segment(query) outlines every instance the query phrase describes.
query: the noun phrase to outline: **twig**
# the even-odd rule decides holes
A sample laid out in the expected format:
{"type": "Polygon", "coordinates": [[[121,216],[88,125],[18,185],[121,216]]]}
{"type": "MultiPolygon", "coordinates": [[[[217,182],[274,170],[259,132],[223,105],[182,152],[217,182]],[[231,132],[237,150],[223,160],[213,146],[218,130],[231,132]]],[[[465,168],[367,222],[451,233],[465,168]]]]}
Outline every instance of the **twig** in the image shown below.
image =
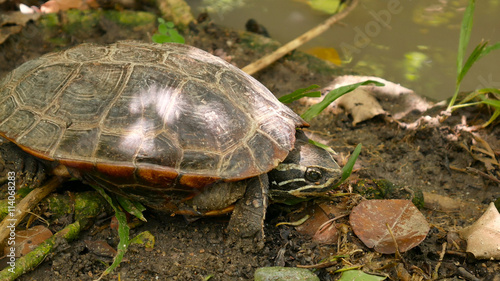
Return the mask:
{"type": "Polygon", "coordinates": [[[61,181],[60,177],[52,177],[46,184],[38,188],[33,189],[30,193],[19,202],[16,207],[11,216],[10,213],[6,216],[0,224],[0,242],[3,242],[10,234],[11,228],[17,226],[21,222],[31,209],[34,206],[44,198],[51,193],[60,185],[61,181]]]}
{"type": "Polygon", "coordinates": [[[399,250],[399,246],[395,237],[392,231],[392,228],[386,222],[386,226],[393,241],[395,248],[395,250],[396,258],[401,260],[405,266],[406,268],[407,266],[407,264],[405,260],[402,256],[399,250]]]}
{"type": "Polygon", "coordinates": [[[466,170],[467,171],[476,173],[480,175],[497,183],[500,183],[500,180],[493,176],[489,174],[483,172],[477,169],[471,167],[467,167],[466,170]]]}
{"type": "Polygon", "coordinates": [[[288,53],[293,50],[299,47],[305,43],[318,36],[330,28],[334,24],[349,14],[355,7],[358,3],[358,0],[352,0],[342,12],[336,14],[329,18],[323,23],[317,26],[298,37],[281,47],[272,53],[242,68],[243,71],[250,75],[252,75],[268,66],[288,53]]]}
{"type": "Polygon", "coordinates": [[[35,249],[24,256],[15,261],[15,267],[8,266],[0,272],[0,280],[14,280],[23,274],[33,269],[41,263],[54,248],[56,244],[57,239],[63,238],[68,241],[70,241],[77,237],[81,230],[79,221],[76,222],[65,227],[65,228],[58,232],[50,238],[46,240],[35,249]]]}
{"type": "Polygon", "coordinates": [[[463,277],[467,280],[472,281],[480,281],[480,279],[479,279],[475,276],[469,272],[464,268],[463,267],[459,267],[457,271],[458,271],[459,275],[463,277]]]}
{"type": "Polygon", "coordinates": [[[334,221],[347,216],[350,214],[343,214],[345,215],[341,215],[336,217],[332,219],[330,219],[322,224],[322,225],[319,226],[318,231],[321,232],[322,232],[327,228],[325,227],[333,223],[334,221]]]}
{"type": "Polygon", "coordinates": [[[438,274],[439,269],[442,263],[444,256],[446,252],[447,242],[444,242],[442,246],[442,250],[440,254],[439,260],[435,268],[434,273],[432,277],[432,280],[436,280],[437,279],[439,275],[438,274]]]}

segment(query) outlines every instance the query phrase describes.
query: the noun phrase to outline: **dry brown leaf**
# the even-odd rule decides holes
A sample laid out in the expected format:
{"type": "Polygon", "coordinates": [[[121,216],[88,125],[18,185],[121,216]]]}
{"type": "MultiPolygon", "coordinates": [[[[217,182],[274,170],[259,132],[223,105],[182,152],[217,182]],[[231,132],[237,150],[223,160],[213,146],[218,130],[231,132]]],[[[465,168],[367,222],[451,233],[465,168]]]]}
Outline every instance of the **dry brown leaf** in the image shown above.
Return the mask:
{"type": "Polygon", "coordinates": [[[466,251],[471,253],[478,259],[493,259],[500,260],[500,215],[493,202],[490,205],[482,216],[472,225],[464,229],[459,232],[460,236],[467,241],[467,249],[466,251]]]}
{"type": "Polygon", "coordinates": [[[24,14],[18,11],[16,12],[0,13],[0,44],[2,44],[9,36],[20,32],[27,22],[31,20],[36,20],[41,16],[38,14],[24,14]]]}
{"type": "Polygon", "coordinates": [[[423,192],[424,200],[424,204],[425,208],[429,209],[442,211],[446,212],[459,210],[466,205],[463,201],[446,196],[436,194],[428,192],[423,192]]]}
{"type": "Polygon", "coordinates": [[[487,170],[492,170],[496,169],[492,165],[500,166],[499,162],[496,158],[496,154],[487,142],[479,136],[474,134],[474,139],[476,143],[476,144],[471,146],[470,148],[470,152],[473,158],[484,163],[487,170]],[[486,154],[486,157],[482,156],[486,154]]]}
{"type": "Polygon", "coordinates": [[[386,254],[391,254],[396,252],[394,241],[389,229],[391,229],[400,252],[404,252],[420,244],[425,238],[430,228],[425,218],[410,200],[367,200],[362,202],[352,210],[350,217],[350,223],[354,232],[367,247],[373,248],[378,252],[386,254]]]}
{"type": "Polygon", "coordinates": [[[85,0],[50,0],[43,4],[40,9],[42,13],[56,13],[60,11],[63,11],[71,9],[78,9],[83,10],[88,9],[88,6],[85,0]]]}
{"type": "Polygon", "coordinates": [[[313,241],[323,244],[333,244],[337,242],[338,237],[338,233],[335,222],[324,225],[327,222],[333,217],[339,217],[346,212],[345,207],[341,204],[333,205],[326,203],[320,204],[315,206],[312,212],[309,212],[310,218],[300,225],[296,227],[296,230],[303,235],[306,235],[312,238],[313,241]]]}
{"type": "MultiPolygon", "coordinates": [[[[381,87],[373,86],[365,86],[359,87],[370,94],[370,96],[377,100],[377,103],[380,104],[382,110],[386,113],[390,114],[394,119],[399,120],[411,112],[415,111],[424,112],[432,106],[432,103],[427,101],[422,97],[416,94],[411,90],[400,85],[378,77],[368,76],[343,75],[338,77],[320,91],[324,94],[339,87],[368,80],[373,80],[385,84],[381,87]]],[[[331,107],[334,113],[339,111],[336,108],[337,102],[334,102],[331,107]]],[[[313,103],[313,98],[309,98],[309,103],[313,103]]]]}
{"type": "MultiPolygon", "coordinates": [[[[20,230],[15,232],[15,256],[20,257],[25,255],[30,252],[47,239],[51,237],[53,233],[49,229],[42,225],[38,225],[33,227],[26,230],[20,230]]],[[[4,249],[4,254],[8,254],[11,250],[11,246],[6,246],[4,249]]]]}
{"type": "Polygon", "coordinates": [[[368,120],[378,115],[386,113],[378,102],[376,98],[371,95],[367,90],[362,87],[359,87],[353,91],[349,93],[344,95],[337,100],[338,105],[342,107],[352,116],[353,120],[353,126],[363,121],[368,120]]]}
{"type": "Polygon", "coordinates": [[[322,244],[328,244],[326,245],[338,243],[337,242],[338,238],[338,233],[335,222],[331,222],[316,231],[312,238],[312,241],[315,242],[322,244]]]}
{"type": "Polygon", "coordinates": [[[101,240],[95,241],[88,240],[84,240],[84,242],[89,251],[99,256],[113,258],[116,256],[117,251],[113,248],[105,241],[101,240]]]}

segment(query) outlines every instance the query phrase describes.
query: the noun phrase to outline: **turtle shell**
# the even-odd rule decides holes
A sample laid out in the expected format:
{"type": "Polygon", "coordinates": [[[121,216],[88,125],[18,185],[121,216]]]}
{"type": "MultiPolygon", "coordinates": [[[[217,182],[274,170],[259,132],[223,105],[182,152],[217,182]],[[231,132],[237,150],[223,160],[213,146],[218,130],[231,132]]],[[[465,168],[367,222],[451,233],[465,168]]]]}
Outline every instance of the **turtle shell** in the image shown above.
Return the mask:
{"type": "Polygon", "coordinates": [[[233,181],[252,177],[269,171],[285,158],[294,145],[296,128],[307,125],[301,118],[275,98],[270,91],[253,78],[227,62],[197,48],[181,44],[153,44],[130,41],[124,41],[109,45],[82,44],[61,52],[51,53],[25,63],[0,80],[0,135],[10,140],[29,153],[39,158],[59,162],[72,170],[133,184],[161,187],[167,185],[202,187],[217,180],[233,181]]]}

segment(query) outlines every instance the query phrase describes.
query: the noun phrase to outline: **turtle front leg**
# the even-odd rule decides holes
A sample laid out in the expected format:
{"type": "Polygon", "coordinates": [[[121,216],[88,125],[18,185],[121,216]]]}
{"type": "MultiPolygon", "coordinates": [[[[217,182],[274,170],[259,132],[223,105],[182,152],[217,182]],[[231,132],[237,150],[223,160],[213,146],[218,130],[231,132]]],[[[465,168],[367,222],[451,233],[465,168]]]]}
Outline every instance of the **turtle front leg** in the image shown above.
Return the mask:
{"type": "Polygon", "coordinates": [[[249,180],[246,190],[245,195],[237,202],[229,223],[228,228],[231,233],[241,237],[251,237],[255,236],[259,239],[263,239],[264,235],[263,227],[266,211],[268,204],[268,193],[269,183],[267,174],[264,174],[249,180]]]}

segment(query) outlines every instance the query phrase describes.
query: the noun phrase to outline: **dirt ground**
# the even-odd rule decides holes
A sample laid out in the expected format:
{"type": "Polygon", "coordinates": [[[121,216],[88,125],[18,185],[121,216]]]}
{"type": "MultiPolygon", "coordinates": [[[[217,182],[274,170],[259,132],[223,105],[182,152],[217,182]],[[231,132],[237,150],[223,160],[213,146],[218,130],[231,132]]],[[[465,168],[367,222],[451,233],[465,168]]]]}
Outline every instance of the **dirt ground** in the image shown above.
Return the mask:
{"type": "MultiPolygon", "coordinates": [[[[431,225],[431,230],[422,244],[403,254],[406,270],[418,280],[428,279],[438,263],[442,245],[447,239],[447,234],[473,223],[484,211],[489,203],[500,197],[500,184],[474,171],[489,173],[484,162],[475,159],[469,149],[477,142],[473,136],[481,137],[496,153],[497,158],[500,151],[500,126],[494,125],[471,133],[463,123],[464,117],[469,125],[480,124],[489,118],[488,113],[477,108],[459,110],[442,123],[422,122],[413,129],[406,129],[396,122],[390,122],[380,116],[353,126],[351,117],[346,114],[334,115],[328,111],[312,120],[310,129],[314,138],[324,141],[339,153],[339,159],[352,152],[357,143],[362,143],[363,147],[355,172],[347,183],[341,187],[345,192],[362,180],[386,179],[397,186],[446,196],[462,203],[452,210],[443,210],[438,207],[420,209],[431,225]]],[[[340,274],[333,271],[343,267],[364,264],[367,271],[389,276],[391,280],[404,280],[396,271],[397,259],[392,255],[380,255],[363,245],[348,228],[343,245],[322,245],[299,233],[291,226],[276,226],[277,222],[290,221],[290,213],[296,210],[311,209],[319,200],[288,208],[276,204],[269,207],[265,225],[265,240],[259,244],[229,240],[225,229],[229,217],[207,218],[189,222],[181,216],[167,216],[161,213],[150,211],[146,212],[147,222],[131,230],[131,237],[146,230],[151,232],[155,238],[154,250],[146,250],[143,246],[132,245],[119,268],[102,280],[252,280],[256,268],[278,265],[293,267],[299,265],[313,265],[332,255],[346,254],[354,249],[362,249],[339,264],[313,270],[323,280],[337,280],[340,274]]],[[[102,224],[93,226],[73,242],[58,245],[57,250],[33,271],[25,274],[18,280],[92,280],[97,278],[112,259],[89,252],[84,240],[106,241],[115,248],[118,242],[117,232],[107,226],[109,219],[102,224]]],[[[278,96],[283,95],[312,84],[327,85],[337,74],[350,72],[327,64],[320,69],[316,68],[317,60],[295,52],[254,76],[278,96]]],[[[258,51],[248,48],[248,36],[207,23],[191,28],[186,38],[188,43],[209,51],[216,50],[241,68],[276,46],[271,41],[258,51]]],[[[450,244],[438,272],[439,280],[500,280],[498,262],[472,259],[450,244]],[[472,275],[466,277],[464,271],[472,275]]],[[[0,47],[0,77],[24,61],[49,51],[53,47],[32,36],[29,43],[21,36],[13,36],[0,47]]],[[[122,39],[150,40],[150,34],[137,32],[128,37],[112,30],[117,27],[104,20],[99,28],[105,31],[98,36],[71,37],[71,45],[86,41],[107,43],[122,39]]],[[[444,107],[437,107],[428,112],[411,114],[401,121],[411,123],[423,116],[435,117],[444,107]]],[[[353,205],[357,202],[345,197],[326,200],[332,203],[341,202],[353,205]]],[[[300,102],[291,106],[299,114],[306,109],[300,102]]],[[[338,225],[349,225],[347,217],[337,221],[338,225]]],[[[488,170],[498,177],[499,167],[488,170]]],[[[25,32],[36,28],[30,23],[25,32]]]]}

